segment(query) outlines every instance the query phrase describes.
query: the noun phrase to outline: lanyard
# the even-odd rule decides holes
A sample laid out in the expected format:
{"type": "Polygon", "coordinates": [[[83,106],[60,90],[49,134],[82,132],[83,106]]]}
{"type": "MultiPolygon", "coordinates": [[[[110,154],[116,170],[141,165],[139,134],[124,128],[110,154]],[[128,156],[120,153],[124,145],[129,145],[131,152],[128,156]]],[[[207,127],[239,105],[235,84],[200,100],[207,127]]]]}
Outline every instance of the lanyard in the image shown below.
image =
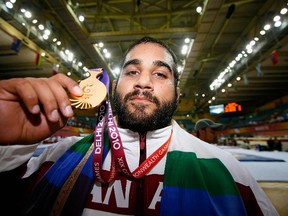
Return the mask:
{"type": "MultiPolygon", "coordinates": [[[[103,160],[102,155],[103,157],[104,143],[104,135],[105,125],[107,121],[107,114],[106,116],[107,104],[105,100],[100,106],[98,110],[98,123],[96,126],[94,133],[94,146],[93,161],[92,165],[93,167],[94,175],[97,181],[101,183],[110,182],[114,179],[115,179],[117,173],[115,165],[114,160],[113,154],[112,154],[110,170],[106,175],[102,172],[102,164],[103,160]]],[[[110,104],[109,102],[108,106],[111,110],[110,104]]]]}
{"type": "Polygon", "coordinates": [[[95,129],[94,136],[94,146],[93,165],[94,175],[97,181],[101,183],[111,182],[116,177],[118,168],[122,172],[128,176],[132,176],[136,178],[140,178],[150,171],[160,160],[164,157],[168,150],[172,135],[172,129],[170,135],[167,141],[163,144],[152,154],[137,168],[132,172],[130,170],[126,159],[122,142],[119,132],[114,120],[110,102],[105,102],[101,104],[98,110],[98,123],[95,129]],[[105,125],[107,126],[108,132],[111,148],[111,160],[110,171],[103,172],[102,167],[103,158],[102,158],[104,146],[104,135],[105,125]]]}

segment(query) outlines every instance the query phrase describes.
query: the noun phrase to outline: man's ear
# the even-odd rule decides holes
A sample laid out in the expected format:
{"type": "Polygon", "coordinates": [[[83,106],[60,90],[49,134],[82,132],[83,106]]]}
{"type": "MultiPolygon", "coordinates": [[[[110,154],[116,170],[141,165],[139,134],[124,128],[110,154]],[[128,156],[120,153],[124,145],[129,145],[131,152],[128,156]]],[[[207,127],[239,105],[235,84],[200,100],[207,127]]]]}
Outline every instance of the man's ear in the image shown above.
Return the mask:
{"type": "Polygon", "coordinates": [[[111,93],[113,97],[114,91],[116,89],[117,85],[117,80],[113,80],[112,85],[112,92],[111,93]]]}

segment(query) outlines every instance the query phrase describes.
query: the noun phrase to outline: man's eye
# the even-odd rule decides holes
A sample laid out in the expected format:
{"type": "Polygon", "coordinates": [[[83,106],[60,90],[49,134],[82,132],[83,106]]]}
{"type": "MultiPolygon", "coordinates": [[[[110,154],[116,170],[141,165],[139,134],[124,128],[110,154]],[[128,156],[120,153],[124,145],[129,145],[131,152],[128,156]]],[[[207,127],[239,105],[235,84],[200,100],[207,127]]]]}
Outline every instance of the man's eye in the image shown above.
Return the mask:
{"type": "Polygon", "coordinates": [[[128,71],[124,74],[128,76],[131,75],[135,75],[139,72],[135,71],[128,71]]]}
{"type": "Polygon", "coordinates": [[[164,78],[163,79],[168,77],[164,74],[160,72],[157,72],[153,74],[155,75],[155,76],[160,78],[164,78]]]}

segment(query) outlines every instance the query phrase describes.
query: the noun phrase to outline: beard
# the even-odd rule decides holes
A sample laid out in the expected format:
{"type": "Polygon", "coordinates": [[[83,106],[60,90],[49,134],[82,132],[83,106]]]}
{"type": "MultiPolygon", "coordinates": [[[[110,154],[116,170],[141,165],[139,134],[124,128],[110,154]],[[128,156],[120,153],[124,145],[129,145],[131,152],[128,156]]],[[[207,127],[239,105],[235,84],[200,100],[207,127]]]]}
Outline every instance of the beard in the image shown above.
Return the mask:
{"type": "Polygon", "coordinates": [[[115,114],[116,114],[119,126],[129,129],[136,132],[143,133],[165,127],[170,125],[172,117],[177,107],[178,103],[176,92],[175,91],[174,98],[170,101],[164,101],[161,105],[160,101],[149,92],[147,91],[141,92],[140,90],[136,90],[126,95],[122,101],[121,96],[115,89],[113,96],[113,101],[115,114]],[[147,113],[146,109],[148,105],[139,104],[135,103],[132,104],[134,111],[130,111],[127,107],[127,103],[129,99],[138,95],[143,95],[158,107],[151,113],[147,113]]]}

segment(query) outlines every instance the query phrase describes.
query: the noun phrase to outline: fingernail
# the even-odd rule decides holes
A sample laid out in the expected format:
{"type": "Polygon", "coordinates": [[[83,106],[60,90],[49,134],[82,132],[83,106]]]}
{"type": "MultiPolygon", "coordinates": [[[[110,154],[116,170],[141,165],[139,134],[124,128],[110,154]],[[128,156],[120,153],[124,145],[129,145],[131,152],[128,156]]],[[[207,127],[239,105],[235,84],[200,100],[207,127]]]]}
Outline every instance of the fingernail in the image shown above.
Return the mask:
{"type": "Polygon", "coordinates": [[[56,109],[52,111],[51,114],[51,120],[54,121],[58,121],[59,117],[59,114],[57,110],[56,109]]]}
{"type": "Polygon", "coordinates": [[[71,106],[67,105],[69,106],[66,106],[65,111],[66,116],[72,116],[73,115],[73,111],[71,106]]]}
{"type": "Polygon", "coordinates": [[[40,108],[39,105],[34,105],[32,108],[32,113],[35,114],[39,113],[40,112],[40,108]]]}
{"type": "Polygon", "coordinates": [[[74,86],[73,89],[73,93],[80,96],[81,95],[83,94],[82,89],[78,86],[74,86]]]}

